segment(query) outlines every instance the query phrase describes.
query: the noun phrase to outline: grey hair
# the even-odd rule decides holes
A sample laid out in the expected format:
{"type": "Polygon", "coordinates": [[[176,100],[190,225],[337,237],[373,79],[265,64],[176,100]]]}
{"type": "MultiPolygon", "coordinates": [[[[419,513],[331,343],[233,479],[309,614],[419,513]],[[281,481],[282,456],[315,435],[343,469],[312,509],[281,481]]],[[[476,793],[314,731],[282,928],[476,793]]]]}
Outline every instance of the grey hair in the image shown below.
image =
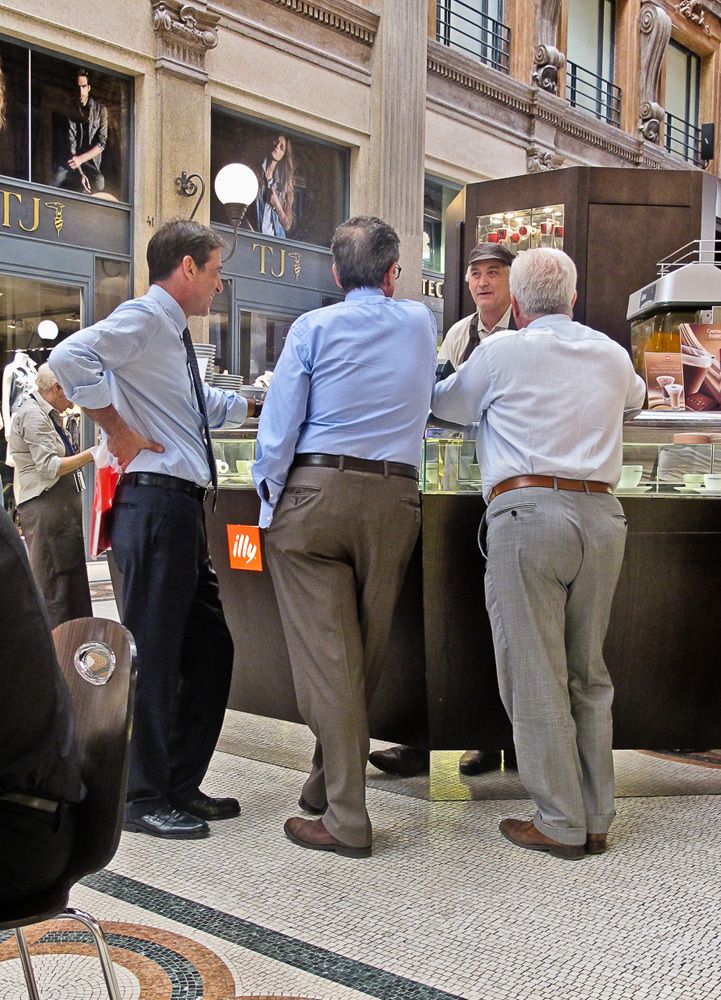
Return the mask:
{"type": "Polygon", "coordinates": [[[37,387],[39,392],[43,394],[51,390],[58,382],[57,378],[47,363],[43,363],[38,367],[37,374],[37,387]]]}
{"type": "Polygon", "coordinates": [[[544,247],[520,252],[511,266],[510,279],[510,291],[525,316],[543,315],[559,313],[571,315],[573,302],[577,279],[577,271],[574,263],[568,255],[561,250],[544,247]]]}
{"type": "Polygon", "coordinates": [[[331,252],[341,286],[345,293],[354,288],[367,287],[380,287],[390,266],[398,261],[399,253],[399,238],[392,227],[377,217],[369,216],[356,216],[342,223],[335,231],[331,246],[331,252]]]}

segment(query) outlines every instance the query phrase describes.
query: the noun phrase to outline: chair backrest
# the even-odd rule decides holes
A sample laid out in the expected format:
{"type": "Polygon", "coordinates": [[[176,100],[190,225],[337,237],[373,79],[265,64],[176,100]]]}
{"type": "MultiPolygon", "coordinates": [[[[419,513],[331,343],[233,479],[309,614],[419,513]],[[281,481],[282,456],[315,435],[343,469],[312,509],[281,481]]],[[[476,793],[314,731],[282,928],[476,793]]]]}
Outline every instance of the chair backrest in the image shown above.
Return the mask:
{"type": "Polygon", "coordinates": [[[87,792],[79,811],[76,840],[72,858],[62,880],[67,883],[105,867],[115,854],[121,834],[128,776],[136,668],[135,645],[130,632],[117,622],[98,618],[81,618],[62,623],[52,631],[58,660],[71,694],[76,716],[76,738],[80,759],[82,776],[87,792]],[[114,655],[114,669],[105,683],[93,682],[75,665],[84,646],[87,652],[79,658],[91,667],[85,673],[93,676],[93,668],[103,663],[103,649],[93,653],[91,643],[100,643],[114,655]]]}

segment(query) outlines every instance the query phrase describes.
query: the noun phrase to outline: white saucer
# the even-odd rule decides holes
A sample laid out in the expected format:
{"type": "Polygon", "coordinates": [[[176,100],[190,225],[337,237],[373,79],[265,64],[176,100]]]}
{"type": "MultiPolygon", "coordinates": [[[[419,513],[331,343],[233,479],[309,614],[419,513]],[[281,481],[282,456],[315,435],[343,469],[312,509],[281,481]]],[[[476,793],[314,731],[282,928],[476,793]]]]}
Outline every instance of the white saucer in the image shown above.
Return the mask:
{"type": "Polygon", "coordinates": [[[643,494],[653,489],[651,485],[638,486],[632,487],[623,487],[619,485],[616,488],[614,492],[620,494],[643,494]]]}
{"type": "Polygon", "coordinates": [[[686,494],[697,494],[705,488],[700,484],[696,486],[689,486],[685,485],[681,486],[674,486],[674,490],[686,494]]]}
{"type": "Polygon", "coordinates": [[[703,485],[699,485],[696,489],[699,493],[708,495],[713,496],[721,496],[721,489],[712,489],[703,485]]]}

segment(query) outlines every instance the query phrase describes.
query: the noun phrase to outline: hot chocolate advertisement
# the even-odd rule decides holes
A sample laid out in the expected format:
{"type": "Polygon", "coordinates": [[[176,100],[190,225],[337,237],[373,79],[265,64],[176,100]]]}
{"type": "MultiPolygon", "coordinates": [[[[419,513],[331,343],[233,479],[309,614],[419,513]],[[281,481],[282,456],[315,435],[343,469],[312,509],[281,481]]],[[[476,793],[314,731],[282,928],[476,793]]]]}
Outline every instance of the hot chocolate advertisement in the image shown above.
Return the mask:
{"type": "Polygon", "coordinates": [[[674,411],[683,410],[701,412],[721,410],[721,324],[680,324],[680,353],[656,353],[648,352],[644,354],[649,409],[674,411]]]}

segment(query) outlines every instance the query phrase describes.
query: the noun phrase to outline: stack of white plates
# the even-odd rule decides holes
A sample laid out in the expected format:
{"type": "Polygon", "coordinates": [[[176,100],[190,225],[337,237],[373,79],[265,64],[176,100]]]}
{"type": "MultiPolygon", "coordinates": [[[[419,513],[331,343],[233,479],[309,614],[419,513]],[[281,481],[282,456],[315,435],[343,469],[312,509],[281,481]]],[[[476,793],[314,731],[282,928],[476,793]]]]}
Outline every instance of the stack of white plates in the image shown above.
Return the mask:
{"type": "Polygon", "coordinates": [[[193,343],[193,346],[198,362],[199,369],[203,378],[208,384],[212,384],[212,375],[216,350],[216,344],[193,343]]]}
{"type": "Polygon", "coordinates": [[[212,383],[214,387],[219,388],[236,391],[236,392],[240,390],[243,384],[243,377],[239,375],[225,374],[214,374],[212,383]]]}

